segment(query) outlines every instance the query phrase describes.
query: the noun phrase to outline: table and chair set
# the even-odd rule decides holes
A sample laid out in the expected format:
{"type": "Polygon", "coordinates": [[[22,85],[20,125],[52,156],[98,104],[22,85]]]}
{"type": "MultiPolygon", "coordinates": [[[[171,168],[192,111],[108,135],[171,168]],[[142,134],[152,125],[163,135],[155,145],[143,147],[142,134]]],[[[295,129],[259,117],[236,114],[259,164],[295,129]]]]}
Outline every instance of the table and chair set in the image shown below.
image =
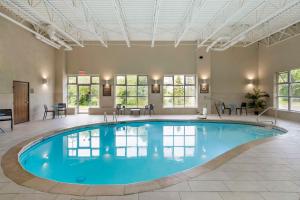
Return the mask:
{"type": "Polygon", "coordinates": [[[235,114],[238,115],[238,112],[241,116],[243,114],[243,110],[244,110],[246,115],[248,115],[248,107],[246,102],[243,102],[239,105],[231,104],[225,105],[225,104],[223,101],[220,106],[221,113],[224,114],[225,114],[227,111],[230,116],[235,109],[235,114]]]}
{"type": "Polygon", "coordinates": [[[136,115],[141,115],[141,114],[143,110],[144,114],[145,116],[147,112],[151,117],[151,115],[156,112],[154,112],[154,104],[151,104],[147,105],[143,108],[126,108],[126,106],[121,104],[117,104],[116,107],[116,114],[119,115],[126,115],[126,113],[129,113],[131,115],[138,114],[136,115]]]}
{"type": "Polygon", "coordinates": [[[66,103],[56,103],[58,104],[54,104],[50,110],[46,104],[44,106],[44,113],[43,120],[47,119],[48,113],[52,114],[52,118],[54,119],[57,115],[57,117],[62,116],[67,116],[67,108],[66,103]]]}

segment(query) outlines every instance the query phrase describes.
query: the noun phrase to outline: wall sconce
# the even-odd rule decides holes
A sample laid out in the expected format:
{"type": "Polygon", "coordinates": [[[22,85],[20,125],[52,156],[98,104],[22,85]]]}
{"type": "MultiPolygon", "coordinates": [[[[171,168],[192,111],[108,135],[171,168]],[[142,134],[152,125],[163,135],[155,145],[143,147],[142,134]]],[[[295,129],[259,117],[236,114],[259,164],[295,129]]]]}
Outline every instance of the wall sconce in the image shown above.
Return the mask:
{"type": "Polygon", "coordinates": [[[48,81],[46,78],[42,78],[42,84],[45,85],[49,82],[48,81]]]}
{"type": "Polygon", "coordinates": [[[249,85],[253,85],[254,83],[254,79],[247,79],[247,84],[249,85]]]}
{"type": "Polygon", "coordinates": [[[111,96],[111,86],[108,81],[109,80],[104,80],[106,81],[104,85],[103,86],[103,96],[111,96]]]}
{"type": "Polygon", "coordinates": [[[155,80],[155,83],[151,85],[151,89],[152,93],[160,93],[160,86],[157,82],[157,80],[155,80]]]}
{"type": "Polygon", "coordinates": [[[252,78],[251,79],[247,78],[246,81],[246,85],[252,87],[256,84],[256,80],[252,78]]]}
{"type": "Polygon", "coordinates": [[[207,83],[207,79],[201,79],[200,89],[200,93],[209,93],[209,84],[207,83]]]}

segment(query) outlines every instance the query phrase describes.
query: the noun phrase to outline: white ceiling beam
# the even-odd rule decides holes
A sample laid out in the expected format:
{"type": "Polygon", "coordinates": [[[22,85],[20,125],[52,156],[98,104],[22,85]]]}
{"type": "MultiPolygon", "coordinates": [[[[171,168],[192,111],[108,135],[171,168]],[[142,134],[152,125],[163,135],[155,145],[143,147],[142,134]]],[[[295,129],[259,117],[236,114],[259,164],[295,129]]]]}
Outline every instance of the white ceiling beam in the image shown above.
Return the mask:
{"type": "Polygon", "coordinates": [[[71,40],[81,47],[83,47],[85,46],[81,43],[80,43],[78,38],[74,38],[79,36],[77,35],[80,35],[80,32],[77,31],[77,27],[76,27],[62,14],[48,1],[50,0],[43,0],[44,4],[45,7],[51,11],[53,15],[58,15],[60,19],[63,23],[65,25],[64,30],[63,30],[54,23],[50,18],[47,20],[51,25],[52,26],[63,35],[71,40]],[[69,32],[73,31],[75,31],[74,30],[77,32],[75,37],[69,32]],[[67,31],[70,29],[72,31],[67,31]]]}
{"type": "Polygon", "coordinates": [[[213,37],[219,32],[223,29],[235,19],[239,16],[242,15],[244,16],[261,6],[265,1],[266,0],[262,0],[258,2],[254,9],[250,10],[247,10],[247,5],[244,0],[236,0],[238,5],[236,11],[228,18],[224,16],[225,17],[223,17],[225,21],[223,23],[210,33],[210,35],[203,40],[201,42],[197,47],[199,48],[202,46],[204,46],[207,41],[208,41],[213,37]]]}
{"type": "Polygon", "coordinates": [[[265,35],[251,42],[244,46],[245,47],[251,46],[253,44],[260,41],[269,36],[271,36],[276,33],[284,30],[285,29],[286,29],[295,24],[300,22],[300,20],[295,21],[294,23],[294,21],[285,26],[275,30],[269,33],[268,32],[268,36],[265,35]]]}
{"type": "Polygon", "coordinates": [[[128,47],[132,46],[130,44],[129,35],[126,23],[125,15],[121,4],[120,1],[121,0],[113,0],[115,12],[116,13],[119,24],[121,27],[122,33],[126,43],[128,47]]]}
{"type": "MultiPolygon", "coordinates": [[[[82,47],[84,45],[80,43],[78,39],[74,37],[71,33],[72,30],[74,34],[74,26],[75,25],[71,24],[61,17],[53,7],[47,0],[39,1],[25,1],[20,5],[15,3],[10,0],[3,0],[17,9],[26,12],[27,15],[38,20],[39,25],[46,24],[50,25],[63,36],[74,42],[78,45],[82,47]],[[49,18],[44,17],[43,18],[39,12],[37,12],[33,6],[38,6],[40,5],[46,8],[49,13],[50,14],[54,16],[59,18],[60,22],[64,24],[65,25],[64,30],[55,24],[55,23],[51,17],[49,15],[49,18]]],[[[78,36],[77,32],[76,31],[76,36],[78,36]]]]}
{"type": "MultiPolygon", "coordinates": [[[[72,9],[74,12],[74,8],[77,7],[83,12],[85,19],[85,24],[88,28],[92,35],[99,40],[101,44],[105,47],[108,47],[107,42],[104,38],[105,38],[106,33],[103,31],[104,29],[102,25],[99,21],[92,13],[92,12],[87,4],[84,0],[75,0],[77,1],[72,0],[71,4],[72,4],[73,9],[72,9]],[[99,32],[98,28],[102,29],[99,32]]],[[[77,12],[76,9],[74,13],[76,16],[77,12]]]]}
{"type": "Polygon", "coordinates": [[[12,18],[8,16],[1,12],[0,11],[0,16],[19,26],[24,29],[32,33],[36,36],[36,38],[45,43],[57,49],[61,48],[59,47],[61,46],[52,41],[47,38],[41,34],[36,31],[33,30],[23,24],[12,18]]]}
{"type": "Polygon", "coordinates": [[[223,45],[227,48],[223,49],[225,50],[231,47],[234,42],[235,41],[239,41],[241,37],[242,38],[245,37],[247,33],[248,33],[261,25],[266,23],[276,17],[280,15],[286,11],[300,3],[300,0],[296,1],[289,3],[283,7],[267,17],[268,18],[263,19],[251,26],[247,29],[236,36],[232,39],[223,45]]]}
{"type": "Polygon", "coordinates": [[[191,27],[194,20],[195,12],[202,8],[206,1],[207,0],[191,0],[191,2],[183,21],[178,32],[178,36],[175,42],[175,47],[177,47],[183,38],[186,33],[188,32],[191,27]]]}
{"type": "Polygon", "coordinates": [[[158,24],[159,18],[160,1],[161,0],[154,0],[154,8],[153,19],[152,32],[152,36],[151,47],[153,48],[155,44],[155,38],[158,24]]]}

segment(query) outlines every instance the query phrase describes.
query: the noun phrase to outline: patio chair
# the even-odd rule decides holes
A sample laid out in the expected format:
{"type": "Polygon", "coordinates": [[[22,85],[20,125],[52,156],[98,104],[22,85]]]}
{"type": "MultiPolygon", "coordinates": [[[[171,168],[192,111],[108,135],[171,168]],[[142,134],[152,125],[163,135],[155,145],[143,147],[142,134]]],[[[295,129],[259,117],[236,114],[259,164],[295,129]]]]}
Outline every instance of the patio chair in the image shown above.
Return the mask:
{"type": "Polygon", "coordinates": [[[237,114],[239,110],[240,114],[240,116],[243,112],[243,108],[245,110],[246,116],[247,114],[247,103],[246,102],[242,102],[239,108],[238,106],[236,109],[236,114],[237,114]]]}
{"type": "Polygon", "coordinates": [[[144,109],[144,115],[145,115],[147,111],[151,117],[152,112],[153,113],[155,113],[154,110],[154,104],[148,104],[150,105],[146,105],[144,109]]]}
{"type": "Polygon", "coordinates": [[[67,114],[67,110],[66,103],[58,103],[57,110],[58,118],[60,114],[60,112],[63,112],[66,118],[67,114]]]}
{"type": "Polygon", "coordinates": [[[118,115],[122,114],[120,115],[124,115],[125,113],[126,107],[124,106],[121,105],[123,104],[117,104],[116,107],[116,114],[118,115]]]}
{"type": "Polygon", "coordinates": [[[228,114],[231,115],[231,111],[232,112],[230,107],[226,107],[225,103],[223,102],[221,106],[222,114],[225,114],[225,111],[228,110],[228,114]]]}
{"type": "Polygon", "coordinates": [[[47,117],[48,113],[52,113],[52,117],[54,120],[55,116],[55,111],[53,110],[49,110],[47,105],[44,105],[44,114],[43,119],[44,121],[47,117]]]}
{"type": "MultiPolygon", "coordinates": [[[[0,109],[0,121],[10,121],[11,123],[10,122],[11,128],[12,131],[13,129],[13,120],[12,109],[0,109]]],[[[1,131],[4,132],[4,130],[0,128],[1,131]]]]}

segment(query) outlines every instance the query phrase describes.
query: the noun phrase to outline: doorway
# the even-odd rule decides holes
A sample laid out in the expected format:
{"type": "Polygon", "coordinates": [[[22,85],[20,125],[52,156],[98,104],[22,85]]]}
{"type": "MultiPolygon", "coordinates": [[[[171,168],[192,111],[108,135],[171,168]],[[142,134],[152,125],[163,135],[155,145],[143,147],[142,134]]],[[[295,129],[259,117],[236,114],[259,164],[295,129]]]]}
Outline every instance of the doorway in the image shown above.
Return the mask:
{"type": "Polygon", "coordinates": [[[75,108],[79,114],[88,113],[90,107],[91,108],[99,108],[100,86],[100,79],[99,75],[69,75],[68,78],[68,107],[71,108],[75,108]]]}
{"type": "Polygon", "coordinates": [[[90,103],[90,85],[86,86],[88,85],[78,85],[78,113],[88,113],[88,111],[90,103]]]}
{"type": "Polygon", "coordinates": [[[29,82],[15,81],[13,81],[13,98],[14,118],[14,123],[17,124],[27,122],[29,121],[29,82]]]}

